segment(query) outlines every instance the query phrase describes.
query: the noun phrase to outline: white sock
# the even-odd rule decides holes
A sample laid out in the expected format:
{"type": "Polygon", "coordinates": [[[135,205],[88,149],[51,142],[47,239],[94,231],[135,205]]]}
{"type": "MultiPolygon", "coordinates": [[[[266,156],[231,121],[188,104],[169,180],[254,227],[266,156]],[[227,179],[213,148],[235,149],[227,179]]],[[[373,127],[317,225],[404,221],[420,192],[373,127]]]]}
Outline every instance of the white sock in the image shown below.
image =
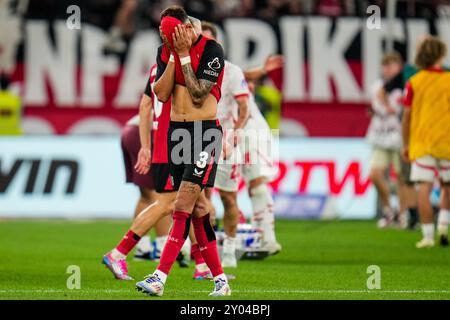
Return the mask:
{"type": "Polygon", "coordinates": [[[115,248],[111,251],[111,255],[113,259],[118,260],[126,259],[126,255],[123,254],[115,248]]]}
{"type": "Polygon", "coordinates": [[[236,248],[236,238],[228,237],[230,236],[225,236],[225,238],[223,244],[223,253],[230,254],[235,254],[236,248]]]}
{"type": "Polygon", "coordinates": [[[383,215],[387,217],[391,217],[393,216],[393,212],[392,208],[388,206],[384,206],[382,210],[383,215]]]}
{"type": "Polygon", "coordinates": [[[428,223],[430,224],[422,224],[422,231],[423,237],[427,239],[434,240],[434,224],[432,223],[428,223]]]}
{"type": "Polygon", "coordinates": [[[256,228],[262,229],[263,235],[263,241],[271,243],[276,242],[276,238],[274,228],[274,222],[273,204],[274,204],[271,192],[266,184],[262,184],[252,189],[250,199],[252,203],[253,213],[252,225],[256,228]]]}
{"type": "Polygon", "coordinates": [[[444,209],[440,209],[438,217],[438,231],[439,235],[447,235],[448,233],[448,226],[450,218],[450,210],[444,209]]]}
{"type": "Polygon", "coordinates": [[[160,252],[162,252],[163,249],[167,240],[167,236],[168,238],[167,234],[166,236],[161,236],[156,238],[156,250],[160,252]]]}
{"type": "Polygon", "coordinates": [[[214,281],[219,280],[219,279],[227,283],[228,281],[228,280],[225,274],[223,273],[219,275],[214,277],[214,281]]]}
{"type": "Polygon", "coordinates": [[[153,274],[157,276],[161,281],[164,285],[166,282],[167,278],[167,274],[166,274],[163,272],[159,270],[155,270],[155,272],[153,274]]]}
{"type": "Polygon", "coordinates": [[[136,247],[136,249],[144,253],[151,252],[153,249],[151,243],[151,239],[149,235],[144,235],[137,244],[136,247]]]}

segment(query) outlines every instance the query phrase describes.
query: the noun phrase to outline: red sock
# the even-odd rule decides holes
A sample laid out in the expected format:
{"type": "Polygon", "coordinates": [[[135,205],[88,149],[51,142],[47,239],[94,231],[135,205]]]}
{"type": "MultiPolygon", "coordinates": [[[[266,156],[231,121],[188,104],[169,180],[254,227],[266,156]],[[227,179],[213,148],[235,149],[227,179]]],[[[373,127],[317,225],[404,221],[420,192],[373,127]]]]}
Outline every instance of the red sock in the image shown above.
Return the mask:
{"type": "Polygon", "coordinates": [[[136,244],[140,241],[141,237],[133,232],[134,231],[129,230],[125,235],[121,241],[117,246],[116,249],[121,253],[125,255],[129,255],[128,254],[136,245],[136,244]]]}
{"type": "Polygon", "coordinates": [[[173,214],[173,223],[167,240],[161,255],[159,265],[157,269],[166,274],[168,274],[180,251],[188,235],[190,226],[190,219],[191,215],[189,213],[180,211],[175,211],[173,214]]]}
{"type": "Polygon", "coordinates": [[[205,263],[205,262],[202,255],[200,251],[200,249],[198,244],[193,244],[191,247],[191,256],[194,260],[196,265],[202,264],[205,263]]]}
{"type": "Polygon", "coordinates": [[[208,214],[200,218],[193,218],[192,220],[194,228],[195,235],[200,249],[201,254],[214,277],[219,275],[223,273],[223,271],[220,260],[217,247],[215,233],[211,225],[210,220],[210,215],[208,214]]]}

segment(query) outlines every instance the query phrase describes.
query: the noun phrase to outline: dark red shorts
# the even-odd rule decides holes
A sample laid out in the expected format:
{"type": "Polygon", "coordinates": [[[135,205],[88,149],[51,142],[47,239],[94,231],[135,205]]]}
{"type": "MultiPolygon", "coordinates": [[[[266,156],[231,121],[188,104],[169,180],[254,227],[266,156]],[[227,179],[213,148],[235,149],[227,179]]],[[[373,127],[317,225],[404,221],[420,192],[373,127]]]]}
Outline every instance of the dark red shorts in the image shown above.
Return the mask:
{"type": "Polygon", "coordinates": [[[178,190],[182,181],[187,181],[199,185],[202,189],[206,187],[214,187],[214,185],[220,153],[222,149],[222,128],[217,120],[202,120],[204,121],[186,122],[177,122],[171,121],[168,133],[168,148],[170,173],[172,178],[174,190],[178,190]],[[182,136],[186,138],[179,138],[182,136]]]}
{"type": "Polygon", "coordinates": [[[144,187],[150,189],[155,189],[152,175],[149,171],[149,173],[145,175],[138,174],[134,168],[137,161],[138,154],[140,147],[139,127],[127,125],[122,129],[121,140],[121,146],[123,154],[126,176],[126,183],[132,183],[140,187],[144,187]]]}

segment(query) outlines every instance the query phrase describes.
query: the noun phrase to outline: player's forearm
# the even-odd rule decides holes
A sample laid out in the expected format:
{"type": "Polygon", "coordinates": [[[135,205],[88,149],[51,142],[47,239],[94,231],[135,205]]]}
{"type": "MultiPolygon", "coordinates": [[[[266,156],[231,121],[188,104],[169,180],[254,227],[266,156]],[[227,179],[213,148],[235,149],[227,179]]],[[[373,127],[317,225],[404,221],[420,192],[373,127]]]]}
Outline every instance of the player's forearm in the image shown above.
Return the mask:
{"type": "Polygon", "coordinates": [[[151,98],[144,94],[142,97],[139,109],[139,130],[141,146],[142,148],[149,149],[151,148],[151,140],[152,116],[152,107],[151,98]]]}
{"type": "Polygon", "coordinates": [[[245,71],[244,72],[245,79],[248,81],[257,80],[261,78],[267,74],[264,68],[262,67],[257,67],[255,68],[249,69],[245,71]]]}
{"type": "Polygon", "coordinates": [[[172,93],[175,81],[175,64],[172,62],[170,60],[164,72],[160,78],[155,83],[153,90],[155,94],[159,101],[164,102],[168,101],[172,93]]]}
{"type": "Polygon", "coordinates": [[[241,97],[237,100],[238,106],[238,118],[235,124],[234,128],[235,130],[242,129],[246,124],[249,118],[250,112],[249,110],[248,97],[241,97]]]}
{"type": "Polygon", "coordinates": [[[406,108],[404,110],[402,121],[402,130],[403,146],[407,147],[409,146],[410,134],[410,123],[411,117],[410,110],[406,108]]]}
{"type": "Polygon", "coordinates": [[[182,70],[184,77],[186,86],[191,97],[195,107],[200,108],[203,104],[204,101],[210,92],[213,84],[208,81],[199,81],[196,76],[192,68],[191,63],[187,63],[182,66],[182,70]]]}

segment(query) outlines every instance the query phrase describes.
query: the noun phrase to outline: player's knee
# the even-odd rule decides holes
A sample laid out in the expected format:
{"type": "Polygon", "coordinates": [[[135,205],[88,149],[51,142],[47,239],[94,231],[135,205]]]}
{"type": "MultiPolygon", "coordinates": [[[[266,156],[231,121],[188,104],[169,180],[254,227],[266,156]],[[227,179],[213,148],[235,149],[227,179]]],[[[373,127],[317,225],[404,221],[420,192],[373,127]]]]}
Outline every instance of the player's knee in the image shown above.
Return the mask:
{"type": "Polygon", "coordinates": [[[192,212],[193,210],[193,206],[190,202],[186,200],[181,198],[177,198],[174,203],[174,210],[177,211],[192,212]]]}
{"type": "Polygon", "coordinates": [[[167,215],[168,215],[172,214],[175,210],[175,206],[174,201],[172,201],[170,202],[165,205],[165,209],[164,216],[167,215]]]}
{"type": "Polygon", "coordinates": [[[369,176],[370,180],[373,181],[377,179],[379,175],[378,173],[378,169],[372,169],[371,171],[370,169],[369,176]]]}
{"type": "Polygon", "coordinates": [[[196,203],[196,205],[194,207],[193,213],[195,217],[199,217],[204,215],[208,213],[209,210],[208,209],[207,203],[199,202],[201,203],[196,203]]]}
{"type": "Polygon", "coordinates": [[[267,182],[265,177],[259,177],[255,179],[254,179],[249,182],[248,190],[249,196],[253,196],[252,195],[255,191],[256,190],[260,189],[260,186],[264,186],[267,182]]]}

